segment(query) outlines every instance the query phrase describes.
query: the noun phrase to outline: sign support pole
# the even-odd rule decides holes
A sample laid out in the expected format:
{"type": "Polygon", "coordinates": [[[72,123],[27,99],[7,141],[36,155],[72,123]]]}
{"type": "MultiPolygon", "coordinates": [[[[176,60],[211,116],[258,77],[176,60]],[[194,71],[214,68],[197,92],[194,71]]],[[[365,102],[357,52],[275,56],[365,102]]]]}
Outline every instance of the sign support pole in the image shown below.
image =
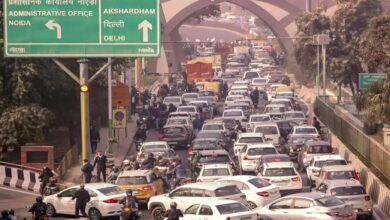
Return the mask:
{"type": "Polygon", "coordinates": [[[129,108],[128,113],[129,111],[128,115],[128,118],[131,123],[132,119],[132,111],[131,113],[132,109],[132,95],[131,90],[132,92],[131,79],[131,58],[129,58],[128,61],[128,71],[127,69],[128,76],[128,80],[129,94],[130,100],[128,110],[129,108]]]}
{"type": "Polygon", "coordinates": [[[317,45],[317,76],[316,80],[317,90],[317,96],[319,96],[320,92],[320,60],[319,45],[317,45]]]}
{"type": "MultiPolygon", "coordinates": [[[[112,71],[111,64],[108,68],[107,75],[108,73],[108,141],[108,152],[110,152],[111,154],[112,149],[111,142],[113,137],[112,134],[112,71]]],[[[111,58],[108,58],[108,63],[112,63],[111,58]]]]}
{"type": "Polygon", "coordinates": [[[136,58],[135,61],[135,76],[134,80],[135,84],[134,82],[135,86],[135,88],[139,89],[138,88],[138,66],[139,62],[138,64],[138,58],[136,58]]]}
{"type": "Polygon", "coordinates": [[[323,60],[323,64],[322,62],[323,66],[323,96],[326,96],[326,45],[324,44],[322,44],[322,48],[323,60]]]}

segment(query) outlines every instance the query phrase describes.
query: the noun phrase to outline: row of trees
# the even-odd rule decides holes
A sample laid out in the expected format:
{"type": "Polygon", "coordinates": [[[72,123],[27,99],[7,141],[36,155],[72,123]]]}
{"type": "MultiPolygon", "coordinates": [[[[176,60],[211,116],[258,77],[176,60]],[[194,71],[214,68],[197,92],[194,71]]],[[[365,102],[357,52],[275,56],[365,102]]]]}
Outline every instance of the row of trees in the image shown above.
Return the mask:
{"type": "MultiPolygon", "coordinates": [[[[326,16],[324,8],[319,8],[311,12],[305,12],[299,15],[295,21],[297,25],[297,37],[311,36],[315,34],[329,34],[331,41],[328,46],[327,69],[327,73],[333,82],[344,85],[349,87],[354,95],[358,109],[364,113],[364,121],[367,128],[371,127],[376,127],[378,123],[389,122],[390,112],[389,85],[389,81],[382,82],[373,86],[366,91],[358,91],[356,87],[358,80],[358,74],[364,72],[377,72],[390,73],[390,14],[383,14],[379,0],[337,0],[337,9],[331,17],[326,16]]],[[[300,65],[304,80],[304,82],[313,82],[317,72],[317,60],[312,58],[316,57],[317,49],[312,43],[312,39],[304,38],[299,38],[294,42],[295,56],[298,64],[300,65]]]]}

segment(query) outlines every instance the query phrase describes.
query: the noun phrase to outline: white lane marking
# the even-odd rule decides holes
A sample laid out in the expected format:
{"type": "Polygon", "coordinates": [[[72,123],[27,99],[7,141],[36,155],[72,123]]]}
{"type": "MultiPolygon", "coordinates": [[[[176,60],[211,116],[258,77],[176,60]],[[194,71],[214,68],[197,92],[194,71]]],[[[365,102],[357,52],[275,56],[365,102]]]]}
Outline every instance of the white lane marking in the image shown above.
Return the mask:
{"type": "Polygon", "coordinates": [[[13,189],[4,187],[0,187],[0,189],[2,189],[8,191],[20,193],[34,196],[38,196],[41,195],[36,193],[24,191],[18,190],[13,189]]]}

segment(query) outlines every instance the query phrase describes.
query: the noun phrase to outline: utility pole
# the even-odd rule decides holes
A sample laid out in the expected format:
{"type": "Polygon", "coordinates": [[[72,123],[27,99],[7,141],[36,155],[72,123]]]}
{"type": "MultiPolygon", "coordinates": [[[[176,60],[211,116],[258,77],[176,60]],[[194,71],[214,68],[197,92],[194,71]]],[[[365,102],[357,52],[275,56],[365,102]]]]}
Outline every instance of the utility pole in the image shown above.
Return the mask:
{"type": "MultiPolygon", "coordinates": [[[[323,91],[323,96],[327,95],[326,94],[326,45],[328,45],[330,43],[330,39],[329,35],[325,34],[319,34],[313,36],[313,44],[316,45],[317,45],[317,58],[318,66],[317,64],[318,76],[318,80],[319,78],[319,53],[318,48],[321,44],[322,52],[322,63],[323,67],[322,72],[322,77],[323,83],[322,81],[323,91]]],[[[318,85],[318,96],[319,94],[319,83],[318,85]]]]}
{"type": "Polygon", "coordinates": [[[306,0],[306,11],[309,12],[311,11],[311,0],[306,0]]]}
{"type": "MultiPolygon", "coordinates": [[[[108,135],[109,143],[108,142],[109,146],[110,144],[109,149],[111,149],[111,141],[113,137],[112,134],[112,71],[111,64],[108,68],[107,75],[108,73],[108,135]]],[[[111,62],[111,58],[108,58],[108,62],[110,63],[111,62]]]]}
{"type": "Polygon", "coordinates": [[[322,71],[323,73],[322,72],[323,80],[323,96],[326,96],[326,44],[322,44],[322,49],[323,67],[322,71]]]}
{"type": "Polygon", "coordinates": [[[87,59],[79,59],[78,61],[80,65],[80,83],[81,89],[80,93],[81,119],[81,133],[82,139],[81,137],[82,149],[82,159],[83,161],[91,157],[91,152],[89,140],[90,140],[89,135],[89,107],[88,109],[89,102],[88,83],[87,85],[88,75],[88,64],[89,60],[87,59]]]}

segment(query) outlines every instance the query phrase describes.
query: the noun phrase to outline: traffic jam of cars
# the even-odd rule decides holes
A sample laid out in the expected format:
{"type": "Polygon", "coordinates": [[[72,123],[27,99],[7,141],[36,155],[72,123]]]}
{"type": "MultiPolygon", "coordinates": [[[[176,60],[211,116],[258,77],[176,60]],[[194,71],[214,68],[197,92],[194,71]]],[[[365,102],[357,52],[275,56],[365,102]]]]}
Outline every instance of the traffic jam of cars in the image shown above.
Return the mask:
{"type": "MultiPolygon", "coordinates": [[[[373,203],[365,188],[359,182],[359,175],[347,160],[337,154],[328,141],[326,128],[316,127],[296,94],[288,76],[263,47],[256,45],[249,45],[250,55],[246,53],[232,53],[227,55],[225,70],[213,73],[213,79],[209,81],[195,82],[196,92],[192,91],[173,96],[168,95],[162,102],[168,106],[175,106],[176,111],[170,114],[161,129],[156,129],[159,133],[157,140],[142,142],[136,154],[136,161],[140,164],[152,154],[157,161],[153,169],[143,169],[135,168],[127,163],[123,165],[122,170],[113,184],[97,185],[87,183],[87,188],[97,199],[93,205],[96,211],[95,215],[106,216],[118,215],[121,209],[117,201],[120,196],[125,196],[125,189],[131,189],[140,204],[144,204],[144,212],[148,212],[153,220],[161,220],[173,201],[183,213],[183,220],[217,220],[300,219],[340,220],[355,219],[372,219],[373,203]],[[171,170],[178,159],[187,168],[187,177],[179,181],[171,170]],[[202,123],[200,128],[195,127],[195,120],[202,123]],[[226,92],[222,90],[223,85],[227,86],[226,92]]],[[[66,200],[74,188],[60,192],[58,198],[66,200]]],[[[52,207],[56,204],[53,200],[52,207]]]]}

